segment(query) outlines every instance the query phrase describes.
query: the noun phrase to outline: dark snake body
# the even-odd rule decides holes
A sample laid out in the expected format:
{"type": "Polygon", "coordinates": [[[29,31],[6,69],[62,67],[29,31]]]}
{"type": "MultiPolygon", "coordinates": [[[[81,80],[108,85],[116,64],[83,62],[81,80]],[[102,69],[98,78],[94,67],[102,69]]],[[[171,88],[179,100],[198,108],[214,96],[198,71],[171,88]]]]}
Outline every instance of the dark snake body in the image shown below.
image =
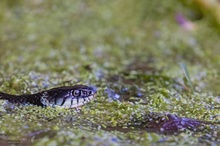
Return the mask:
{"type": "Polygon", "coordinates": [[[66,86],[55,88],[37,93],[35,94],[13,95],[1,92],[0,93],[0,100],[7,100],[11,103],[20,104],[31,104],[41,106],[43,107],[50,106],[54,107],[57,106],[64,108],[72,108],[79,107],[85,104],[91,100],[92,99],[93,99],[97,91],[95,87],[82,85],[77,85],[73,86],[66,86]]]}

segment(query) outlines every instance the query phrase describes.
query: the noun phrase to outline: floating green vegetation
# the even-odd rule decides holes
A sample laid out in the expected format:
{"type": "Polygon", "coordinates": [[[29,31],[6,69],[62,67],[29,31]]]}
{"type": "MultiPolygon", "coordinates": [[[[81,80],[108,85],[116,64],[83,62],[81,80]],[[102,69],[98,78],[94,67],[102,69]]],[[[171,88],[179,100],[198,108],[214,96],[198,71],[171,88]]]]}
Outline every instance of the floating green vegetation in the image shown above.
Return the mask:
{"type": "Polygon", "coordinates": [[[141,0],[137,1],[129,0],[125,2],[121,0],[73,1],[69,0],[60,2],[59,0],[49,1],[33,0],[35,1],[20,0],[15,2],[3,0],[0,4],[0,59],[0,91],[12,94],[31,94],[55,87],[79,84],[94,85],[98,87],[98,92],[94,100],[83,106],[81,110],[46,107],[15,105],[0,100],[0,145],[8,145],[17,143],[31,145],[155,145],[183,145],[220,144],[220,131],[219,68],[220,57],[219,48],[219,34],[212,25],[208,18],[195,9],[183,6],[181,2],[173,0],[165,1],[157,0],[151,1],[141,0]],[[178,66],[181,61],[186,65],[178,66]]]}

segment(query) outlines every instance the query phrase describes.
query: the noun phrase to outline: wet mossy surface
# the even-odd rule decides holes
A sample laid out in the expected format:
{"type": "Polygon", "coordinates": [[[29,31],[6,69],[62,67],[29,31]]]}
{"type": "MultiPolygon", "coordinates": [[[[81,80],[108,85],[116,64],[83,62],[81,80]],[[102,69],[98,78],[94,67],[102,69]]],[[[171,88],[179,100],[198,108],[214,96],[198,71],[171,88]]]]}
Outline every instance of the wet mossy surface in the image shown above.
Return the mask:
{"type": "Polygon", "coordinates": [[[164,2],[160,0],[148,1],[143,0],[137,1],[129,0],[125,2],[121,0],[115,0],[109,1],[105,0],[91,1],[70,0],[64,1],[47,1],[35,0],[30,2],[26,0],[10,1],[2,0],[0,4],[0,27],[0,52],[1,56],[0,63],[0,91],[12,94],[31,94],[55,87],[79,84],[92,85],[98,87],[98,92],[94,100],[82,107],[80,111],[73,109],[54,108],[50,107],[44,108],[32,105],[27,106],[15,105],[1,101],[0,116],[0,145],[112,145],[197,145],[220,144],[220,114],[219,81],[220,75],[219,64],[220,60],[219,43],[220,35],[212,25],[208,18],[177,1],[171,0],[164,2]],[[184,16],[188,23],[192,24],[190,28],[178,23],[175,17],[180,14],[184,16]],[[189,82],[180,63],[187,67],[191,81],[189,82]]]}

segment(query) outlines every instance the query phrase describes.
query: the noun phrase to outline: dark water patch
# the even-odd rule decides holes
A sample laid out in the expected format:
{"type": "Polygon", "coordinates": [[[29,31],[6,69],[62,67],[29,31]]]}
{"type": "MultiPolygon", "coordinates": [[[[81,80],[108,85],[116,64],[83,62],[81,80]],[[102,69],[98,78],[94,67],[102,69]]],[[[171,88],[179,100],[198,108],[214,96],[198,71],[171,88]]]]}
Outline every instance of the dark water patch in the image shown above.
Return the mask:
{"type": "Polygon", "coordinates": [[[152,113],[143,118],[142,116],[142,120],[133,120],[131,125],[130,123],[127,127],[122,127],[118,126],[114,127],[110,127],[104,128],[104,130],[109,131],[119,131],[124,132],[139,131],[152,132],[160,134],[171,135],[179,134],[186,131],[187,130],[194,132],[199,132],[212,130],[210,131],[219,131],[220,127],[218,127],[219,123],[217,123],[206,121],[198,120],[189,118],[181,117],[178,116],[173,114],[167,114],[163,115],[163,114],[152,113]]]}
{"type": "Polygon", "coordinates": [[[117,86],[111,86],[111,84],[109,88],[108,86],[104,91],[104,94],[106,94],[110,100],[127,101],[133,102],[138,101],[142,98],[144,97],[145,93],[144,91],[140,91],[142,90],[137,86],[125,86],[121,85],[117,86]]]}
{"type": "Polygon", "coordinates": [[[137,71],[143,73],[151,73],[160,72],[160,70],[156,69],[153,65],[153,63],[155,63],[154,59],[150,54],[147,58],[146,56],[147,59],[142,59],[141,61],[140,56],[138,58],[137,56],[135,57],[134,55],[133,60],[129,65],[128,64],[126,69],[128,72],[133,71],[137,71]]]}
{"type": "Polygon", "coordinates": [[[134,127],[132,126],[125,127],[117,126],[115,127],[110,127],[102,128],[102,130],[109,131],[109,132],[114,131],[118,131],[123,133],[136,132],[141,133],[148,132],[146,130],[141,127],[135,126],[134,127]]]}
{"type": "Polygon", "coordinates": [[[127,71],[138,71],[144,73],[151,73],[158,72],[158,70],[151,66],[150,65],[150,64],[143,62],[135,62],[131,63],[127,68],[127,71]]]}
{"type": "Polygon", "coordinates": [[[145,128],[149,131],[165,134],[173,134],[181,132],[185,130],[186,129],[194,131],[195,130],[200,126],[202,125],[202,122],[200,121],[188,118],[183,118],[170,114],[169,114],[165,116],[167,117],[159,118],[155,121],[156,120],[150,121],[149,120],[146,124],[145,122],[145,128]]]}
{"type": "Polygon", "coordinates": [[[178,82],[178,80],[168,77],[169,76],[150,74],[131,74],[123,75],[122,73],[117,75],[112,75],[107,78],[107,90],[104,91],[107,96],[114,99],[119,97],[120,95],[120,101],[129,101],[133,102],[138,101],[141,99],[146,100],[145,96],[146,97],[157,92],[162,92],[157,90],[160,88],[173,88],[177,90],[178,91],[190,91],[185,85],[178,82]]]}
{"type": "Polygon", "coordinates": [[[128,101],[130,97],[135,97],[139,98],[144,96],[145,93],[142,91],[140,87],[143,86],[144,86],[145,83],[141,80],[138,79],[138,78],[125,75],[122,73],[123,74],[115,75],[110,75],[107,79],[107,90],[105,90],[105,92],[110,98],[110,96],[113,97],[113,94],[109,92],[111,91],[115,91],[114,92],[119,95],[121,100],[128,101]]]}
{"type": "MultiPolygon", "coordinates": [[[[147,117],[145,118],[140,121],[133,121],[133,124],[130,125],[126,127],[122,127],[118,126],[114,127],[108,127],[103,129],[103,130],[108,131],[119,131],[125,133],[133,132],[135,133],[139,133],[139,134],[148,132],[152,133],[156,133],[162,135],[173,136],[173,135],[177,136],[182,133],[189,134],[193,136],[191,137],[198,137],[198,141],[201,143],[212,144],[219,144],[220,142],[220,128],[219,123],[216,123],[212,122],[193,119],[190,118],[180,117],[176,115],[170,114],[166,114],[164,115],[162,114],[153,113],[145,116],[147,117]]],[[[165,138],[164,141],[160,141],[158,142],[163,143],[167,141],[165,138]]]]}
{"type": "Polygon", "coordinates": [[[155,73],[149,74],[140,73],[138,72],[134,74],[130,72],[122,72],[116,75],[111,75],[106,78],[107,83],[114,84],[118,84],[130,86],[143,86],[147,84],[148,84],[164,88],[173,88],[179,91],[189,91],[189,87],[179,81],[178,79],[169,77],[169,76],[164,75],[155,73]]]}
{"type": "Polygon", "coordinates": [[[138,77],[139,73],[135,74],[130,73],[132,72],[126,71],[122,71],[124,72],[121,72],[117,74],[111,74],[107,77],[106,78],[107,83],[118,83],[126,85],[144,85],[145,82],[138,77]]]}
{"type": "Polygon", "coordinates": [[[83,64],[83,68],[87,71],[92,72],[93,68],[91,64],[85,64],[84,66],[83,64]]]}
{"type": "Polygon", "coordinates": [[[170,136],[174,136],[176,137],[186,135],[190,135],[195,138],[198,138],[199,143],[204,144],[220,144],[220,131],[219,133],[220,128],[218,125],[218,123],[214,123],[207,121],[198,120],[189,118],[178,117],[178,116],[172,114],[168,114],[164,116],[155,113],[151,115],[149,116],[148,114],[146,121],[142,120],[142,122],[134,124],[135,125],[130,125],[127,127],[122,127],[118,126],[114,127],[108,127],[103,129],[103,130],[108,131],[119,131],[125,133],[132,133],[136,135],[140,135],[146,133],[155,133],[160,135],[169,136],[169,137],[162,139],[161,139],[156,143],[164,143],[169,142],[169,138],[170,136]],[[149,119],[152,115],[155,115],[154,120],[153,117],[149,119]]]}
{"type": "Polygon", "coordinates": [[[171,114],[167,114],[164,116],[160,116],[160,115],[153,117],[149,118],[149,116],[146,116],[148,117],[140,122],[142,123],[139,123],[138,127],[142,127],[146,129],[147,131],[151,132],[155,132],[161,134],[171,134],[171,135],[180,133],[185,131],[188,130],[196,132],[200,132],[205,130],[207,127],[208,126],[218,126],[215,124],[220,124],[207,121],[198,120],[189,118],[181,117],[171,114]]]}

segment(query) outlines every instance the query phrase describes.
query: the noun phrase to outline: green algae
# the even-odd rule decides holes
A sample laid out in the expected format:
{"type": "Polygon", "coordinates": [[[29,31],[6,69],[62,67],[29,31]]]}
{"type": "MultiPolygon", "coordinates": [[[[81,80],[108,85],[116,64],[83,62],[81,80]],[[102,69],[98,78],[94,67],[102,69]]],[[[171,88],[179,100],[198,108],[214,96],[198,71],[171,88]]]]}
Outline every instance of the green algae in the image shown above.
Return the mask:
{"type": "Polygon", "coordinates": [[[214,28],[212,29],[207,18],[200,20],[191,19],[188,8],[173,0],[162,2],[158,0],[153,2],[128,0],[126,4],[122,0],[116,1],[91,1],[83,2],[78,0],[61,2],[57,0],[44,2],[38,0],[30,2],[24,0],[17,3],[1,1],[0,27],[5,28],[0,30],[0,48],[1,58],[0,75],[1,91],[13,94],[35,93],[49,88],[66,85],[83,84],[94,85],[98,87],[98,93],[95,99],[86,105],[79,111],[48,107],[44,108],[33,106],[15,106],[1,102],[0,117],[0,143],[5,142],[9,144],[14,142],[30,145],[151,145],[181,145],[214,144],[219,143],[219,129],[209,125],[199,132],[187,130],[177,135],[166,135],[150,132],[146,130],[147,123],[152,119],[165,118],[167,113],[175,114],[179,116],[216,123],[220,122],[218,81],[219,77],[219,35],[214,28]],[[175,22],[174,17],[175,13],[182,13],[198,27],[192,31],[187,31],[175,22]],[[185,79],[184,74],[178,64],[185,61],[195,93],[192,93],[185,79]],[[106,88],[110,88],[120,96],[120,100],[113,100],[104,92],[106,88]]]}

